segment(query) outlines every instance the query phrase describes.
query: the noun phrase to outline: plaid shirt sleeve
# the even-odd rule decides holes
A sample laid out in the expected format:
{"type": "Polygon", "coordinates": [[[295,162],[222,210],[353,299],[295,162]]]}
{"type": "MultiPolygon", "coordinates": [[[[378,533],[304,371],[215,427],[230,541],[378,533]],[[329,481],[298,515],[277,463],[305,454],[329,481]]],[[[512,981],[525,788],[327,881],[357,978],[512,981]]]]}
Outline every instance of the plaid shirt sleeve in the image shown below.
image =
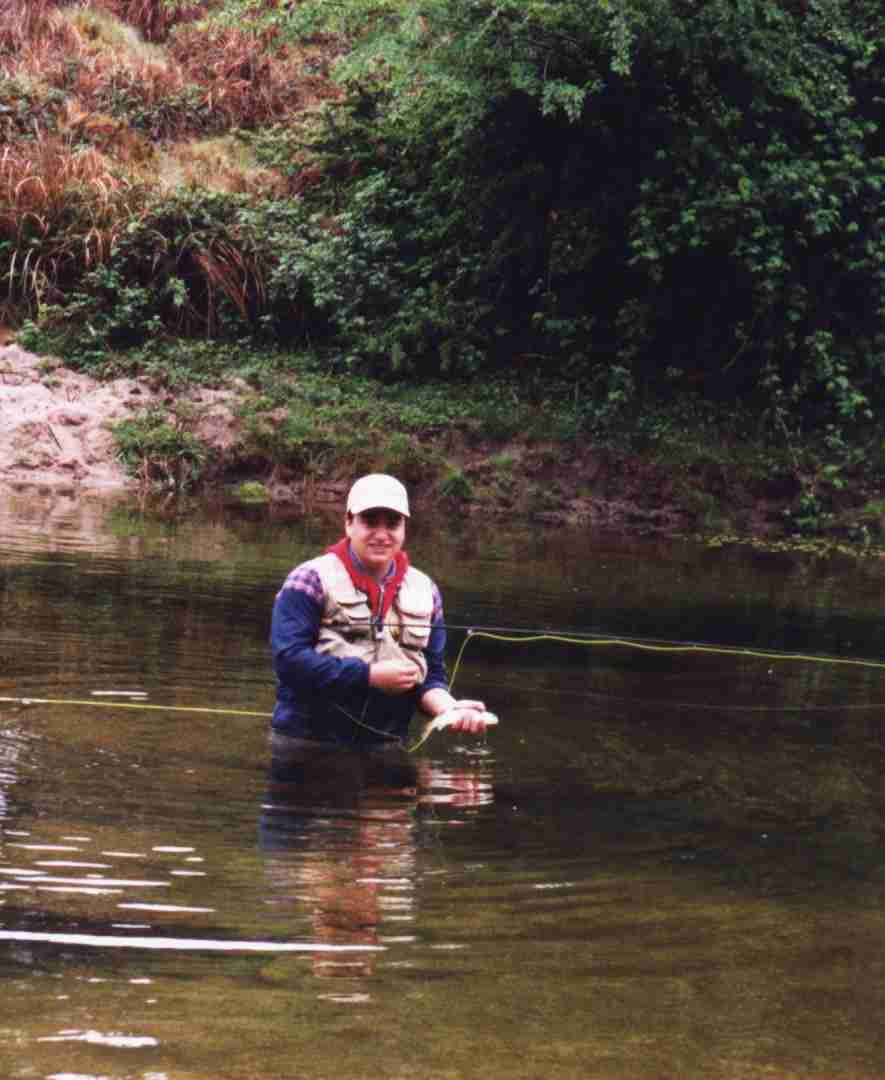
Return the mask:
{"type": "Polygon", "coordinates": [[[277,596],[278,600],[285,589],[291,589],[301,592],[314,601],[322,613],[325,601],[325,594],[320,577],[316,570],[311,567],[302,564],[291,571],[277,596]]]}

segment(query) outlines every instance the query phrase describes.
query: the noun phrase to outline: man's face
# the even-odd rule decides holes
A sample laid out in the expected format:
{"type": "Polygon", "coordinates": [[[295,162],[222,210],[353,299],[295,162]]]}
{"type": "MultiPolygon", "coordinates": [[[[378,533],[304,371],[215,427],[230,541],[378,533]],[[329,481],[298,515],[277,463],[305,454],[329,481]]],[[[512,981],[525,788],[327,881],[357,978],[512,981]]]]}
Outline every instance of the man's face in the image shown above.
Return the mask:
{"type": "Polygon", "coordinates": [[[382,508],[373,508],[355,515],[347,514],[345,529],[353,550],[370,575],[380,576],[385,573],[391,561],[402,548],[405,538],[405,517],[394,511],[382,508]]]}

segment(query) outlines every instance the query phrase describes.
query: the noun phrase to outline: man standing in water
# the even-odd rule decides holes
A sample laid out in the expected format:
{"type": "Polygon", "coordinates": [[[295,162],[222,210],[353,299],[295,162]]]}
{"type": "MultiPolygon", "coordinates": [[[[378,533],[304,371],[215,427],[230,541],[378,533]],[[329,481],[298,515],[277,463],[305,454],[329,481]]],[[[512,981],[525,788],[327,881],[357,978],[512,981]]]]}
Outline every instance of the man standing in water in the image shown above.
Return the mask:
{"type": "Polygon", "coordinates": [[[270,640],[278,689],[272,723],[273,751],[330,747],[370,748],[403,744],[416,706],[433,718],[445,717],[450,730],[477,734],[486,731],[485,706],[481,701],[455,699],[449,692],[444,660],[445,633],[440,592],[428,576],[411,566],[403,548],[409,506],[406,488],[392,476],[372,473],[354,482],[347,499],[344,537],[322,555],[294,568],[275,599],[270,640]]]}

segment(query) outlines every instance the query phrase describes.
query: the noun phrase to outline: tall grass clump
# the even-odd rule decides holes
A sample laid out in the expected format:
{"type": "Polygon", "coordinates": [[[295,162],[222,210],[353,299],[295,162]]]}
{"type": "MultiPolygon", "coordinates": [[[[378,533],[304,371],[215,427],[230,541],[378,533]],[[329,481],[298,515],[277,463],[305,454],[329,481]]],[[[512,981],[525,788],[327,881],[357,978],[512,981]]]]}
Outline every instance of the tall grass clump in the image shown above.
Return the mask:
{"type": "MultiPolygon", "coordinates": [[[[217,192],[181,190],[167,193],[145,193],[140,205],[132,207],[124,228],[114,227],[112,240],[101,252],[103,258],[71,262],[67,293],[39,311],[39,327],[27,331],[28,348],[62,353],[69,362],[88,367],[106,362],[108,350],[125,350],[172,337],[303,342],[321,336],[326,322],[316,306],[306,269],[311,232],[291,204],[217,192]]],[[[85,254],[82,238],[78,249],[70,255],[85,254]]],[[[38,235],[38,246],[51,238],[38,235]]]]}
{"type": "Polygon", "coordinates": [[[10,319],[17,313],[37,316],[42,304],[60,302],[85,271],[104,262],[140,205],[141,194],[118,179],[105,158],[95,150],[74,150],[58,136],[49,135],[33,141],[5,147],[0,155],[0,256],[5,264],[5,316],[10,319]]]}

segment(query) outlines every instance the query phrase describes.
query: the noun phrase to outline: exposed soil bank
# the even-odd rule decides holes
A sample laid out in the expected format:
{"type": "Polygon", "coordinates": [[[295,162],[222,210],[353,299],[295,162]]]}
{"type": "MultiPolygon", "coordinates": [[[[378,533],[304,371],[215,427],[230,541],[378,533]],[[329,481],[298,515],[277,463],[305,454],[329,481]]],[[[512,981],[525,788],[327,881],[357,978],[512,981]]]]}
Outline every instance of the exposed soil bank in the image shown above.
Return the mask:
{"type": "MultiPolygon", "coordinates": [[[[758,537],[792,532],[791,518],[801,487],[799,476],[749,477],[742,469],[700,464],[668,467],[638,456],[617,456],[588,444],[509,444],[446,449],[447,458],[457,460],[470,489],[468,497],[450,501],[452,511],[496,517],[515,516],[554,525],[589,525],[628,532],[665,533],[724,530],[758,537]],[[499,466],[505,450],[509,467],[499,466]]],[[[8,344],[0,349],[0,491],[34,489],[68,495],[100,491],[139,494],[144,484],[126,472],[117,455],[111,424],[137,415],[150,406],[169,406],[182,399],[147,379],[127,378],[103,383],[8,344]]],[[[219,467],[215,479],[219,488],[225,484],[224,461],[240,430],[234,410],[238,391],[235,386],[225,390],[194,389],[185,395],[196,404],[193,432],[209,446],[219,467]]],[[[277,507],[340,506],[349,477],[305,485],[303,475],[269,467],[256,473],[271,503],[277,507]]],[[[885,527],[882,516],[861,509],[883,495],[860,477],[843,491],[828,528],[845,534],[862,527],[876,541],[885,527]]],[[[437,486],[417,484],[416,501],[441,498],[437,486]]]]}
{"type": "MultiPolygon", "coordinates": [[[[12,343],[0,348],[0,484],[18,489],[30,487],[69,492],[75,490],[138,491],[139,479],[129,475],[118,457],[111,424],[135,416],[151,406],[169,406],[176,401],[168,390],[143,379],[123,378],[105,383],[29,353],[12,343]]],[[[225,404],[232,394],[201,389],[187,395],[204,406],[195,433],[220,451],[231,442],[234,419],[225,404]]]]}

